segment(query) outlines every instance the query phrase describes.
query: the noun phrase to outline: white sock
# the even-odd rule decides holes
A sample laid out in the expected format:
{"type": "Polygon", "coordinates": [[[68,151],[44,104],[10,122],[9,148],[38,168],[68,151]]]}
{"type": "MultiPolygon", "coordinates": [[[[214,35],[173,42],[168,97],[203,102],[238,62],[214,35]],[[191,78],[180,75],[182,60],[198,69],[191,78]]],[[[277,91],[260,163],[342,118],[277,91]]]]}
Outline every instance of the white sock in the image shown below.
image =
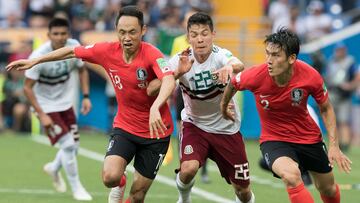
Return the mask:
{"type": "Polygon", "coordinates": [[[66,175],[72,190],[74,192],[78,189],[83,187],[80,181],[78,173],[78,168],[76,156],[76,145],[72,135],[69,132],[68,134],[64,136],[59,140],[60,148],[62,149],[61,160],[62,167],[64,168],[66,175]]]}
{"type": "Polygon", "coordinates": [[[62,149],[59,149],[54,160],[52,161],[51,165],[51,169],[52,171],[56,171],[56,172],[60,170],[62,165],[61,164],[61,157],[63,152],[62,149]]]}
{"type": "Polygon", "coordinates": [[[176,179],[176,183],[179,195],[179,198],[178,203],[189,203],[191,202],[191,198],[190,196],[191,192],[191,188],[193,187],[195,180],[193,179],[190,183],[186,184],[181,181],[180,178],[180,173],[177,173],[176,179]]]}
{"type": "MultiPolygon", "coordinates": [[[[244,202],[247,203],[255,203],[255,196],[253,192],[251,190],[251,197],[249,201],[248,202],[244,202]]],[[[237,195],[236,194],[236,203],[243,203],[242,200],[241,202],[237,195]]]]}

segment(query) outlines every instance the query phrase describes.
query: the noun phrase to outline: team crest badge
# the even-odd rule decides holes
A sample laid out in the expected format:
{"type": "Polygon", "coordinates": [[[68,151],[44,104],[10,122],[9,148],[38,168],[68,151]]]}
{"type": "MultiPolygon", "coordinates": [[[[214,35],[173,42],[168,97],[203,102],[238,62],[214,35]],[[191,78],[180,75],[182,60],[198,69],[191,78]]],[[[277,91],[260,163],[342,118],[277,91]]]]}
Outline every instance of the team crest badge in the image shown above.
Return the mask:
{"type": "Polygon", "coordinates": [[[147,79],[148,75],[147,71],[143,68],[141,67],[139,67],[136,72],[137,78],[139,80],[143,81],[147,79]]]}
{"type": "Polygon", "coordinates": [[[301,103],[303,96],[303,90],[298,88],[296,88],[292,90],[291,93],[292,105],[295,106],[299,105],[301,103]]]}
{"type": "Polygon", "coordinates": [[[191,145],[186,145],[184,149],[184,154],[188,155],[193,153],[193,149],[191,145]]]}

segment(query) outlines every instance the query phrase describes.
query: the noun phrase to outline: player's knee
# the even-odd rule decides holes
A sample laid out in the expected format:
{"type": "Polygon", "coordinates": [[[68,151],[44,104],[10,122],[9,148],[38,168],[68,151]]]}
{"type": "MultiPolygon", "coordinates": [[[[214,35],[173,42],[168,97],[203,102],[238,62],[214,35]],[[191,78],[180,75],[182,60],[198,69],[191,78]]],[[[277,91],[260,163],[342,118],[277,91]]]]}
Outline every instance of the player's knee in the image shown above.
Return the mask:
{"type": "Polygon", "coordinates": [[[102,175],[103,183],[106,187],[110,188],[118,186],[120,182],[121,178],[121,177],[118,173],[111,171],[103,170],[102,175]]]}
{"type": "Polygon", "coordinates": [[[137,190],[131,189],[130,194],[131,197],[132,195],[132,200],[133,198],[134,202],[143,202],[145,198],[146,192],[146,190],[144,189],[135,189],[137,190]]]}
{"type": "Polygon", "coordinates": [[[334,196],[336,192],[336,184],[325,184],[323,185],[316,185],[316,186],[318,190],[322,195],[329,196],[334,196]]]}
{"type": "Polygon", "coordinates": [[[280,173],[279,175],[283,181],[286,185],[288,187],[295,187],[300,184],[302,180],[301,177],[301,173],[299,169],[286,169],[281,172],[280,173]]]}
{"type": "Polygon", "coordinates": [[[185,179],[189,179],[189,180],[193,179],[193,178],[196,174],[199,168],[198,164],[195,164],[197,163],[190,161],[192,162],[183,162],[181,165],[181,176],[185,178],[185,179]]]}

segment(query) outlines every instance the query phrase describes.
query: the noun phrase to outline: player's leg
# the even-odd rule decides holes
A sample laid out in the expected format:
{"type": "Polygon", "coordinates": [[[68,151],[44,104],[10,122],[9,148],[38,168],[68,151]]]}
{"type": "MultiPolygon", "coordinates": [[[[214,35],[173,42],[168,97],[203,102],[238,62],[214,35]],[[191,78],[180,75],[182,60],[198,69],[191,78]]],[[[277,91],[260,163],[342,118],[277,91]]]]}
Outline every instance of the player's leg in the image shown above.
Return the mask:
{"type": "Polygon", "coordinates": [[[117,203],[122,202],[124,195],[126,184],[126,180],[125,171],[127,164],[131,161],[134,156],[136,152],[136,146],[134,142],[129,138],[129,133],[115,127],[111,133],[108,147],[103,167],[102,176],[103,182],[106,187],[111,188],[108,198],[108,203],[117,203]]]}
{"type": "Polygon", "coordinates": [[[281,178],[285,185],[286,186],[290,201],[293,203],[312,203],[314,202],[313,198],[310,193],[305,187],[303,182],[301,178],[301,174],[298,163],[298,158],[295,151],[290,143],[272,141],[268,141],[261,144],[260,148],[267,164],[272,171],[275,175],[277,177],[281,178]]]}
{"type": "Polygon", "coordinates": [[[338,185],[336,184],[334,180],[334,176],[332,172],[326,173],[319,173],[311,171],[312,172],[310,172],[314,179],[314,183],[317,189],[320,193],[322,199],[324,203],[340,203],[340,193],[338,185]]]}
{"type": "MultiPolygon", "coordinates": [[[[60,157],[61,159],[61,164],[64,168],[65,172],[73,193],[73,197],[77,200],[86,200],[88,201],[92,199],[91,195],[86,191],[81,182],[79,176],[77,160],[76,156],[77,150],[77,146],[76,142],[74,138],[73,126],[77,126],[76,123],[76,118],[73,109],[69,108],[70,109],[60,112],[55,115],[60,115],[60,119],[56,116],[54,117],[51,113],[51,117],[56,124],[61,130],[64,134],[58,141],[62,153],[60,157]]],[[[53,134],[58,134],[56,127],[53,127],[53,134]]]]}
{"type": "Polygon", "coordinates": [[[158,171],[163,161],[169,145],[170,140],[170,136],[165,138],[157,139],[147,139],[134,136],[134,140],[136,140],[137,146],[137,151],[135,156],[134,165],[135,170],[133,184],[132,184],[129,197],[127,201],[138,203],[144,202],[146,194],[155,178],[158,171]]]}
{"type": "Polygon", "coordinates": [[[329,166],[329,162],[328,157],[326,151],[326,145],[322,142],[318,143],[309,145],[304,145],[299,147],[298,150],[301,155],[301,161],[303,166],[308,170],[309,170],[314,179],[314,184],[320,193],[323,202],[328,203],[340,203],[340,194],[339,189],[334,180],[334,176],[332,172],[332,168],[329,166]]]}
{"type": "Polygon", "coordinates": [[[72,190],[74,199],[79,200],[85,201],[89,201],[93,199],[92,198],[91,195],[87,192],[83,186],[80,181],[78,170],[78,167],[76,155],[76,147],[75,142],[71,133],[68,133],[62,137],[58,142],[60,147],[62,151],[61,162],[72,190]]]}
{"type": "Polygon", "coordinates": [[[243,203],[251,203],[255,202],[255,197],[251,190],[250,185],[250,178],[249,165],[242,136],[239,131],[233,135],[209,134],[206,138],[212,149],[209,155],[210,158],[215,161],[219,169],[222,176],[227,182],[233,186],[235,192],[236,202],[243,203]]]}
{"type": "MultiPolygon", "coordinates": [[[[63,150],[60,148],[57,153],[53,161],[46,163],[43,168],[44,172],[46,173],[52,178],[54,187],[57,192],[66,192],[66,185],[64,180],[60,172],[61,166],[62,168],[61,158],[63,154],[63,150]]],[[[48,114],[53,121],[54,125],[52,128],[46,129],[45,130],[46,133],[52,145],[53,145],[58,142],[59,139],[64,136],[67,132],[65,124],[62,122],[61,115],[58,111],[53,113],[48,114]],[[65,128],[65,130],[62,129],[65,128]]]]}
{"type": "Polygon", "coordinates": [[[208,134],[195,126],[191,123],[187,122],[183,122],[183,127],[181,133],[179,134],[180,150],[180,168],[177,174],[176,178],[176,182],[179,195],[178,203],[184,203],[191,202],[191,188],[193,187],[195,180],[194,178],[199,168],[204,164],[208,154],[209,145],[203,137],[208,134]]]}

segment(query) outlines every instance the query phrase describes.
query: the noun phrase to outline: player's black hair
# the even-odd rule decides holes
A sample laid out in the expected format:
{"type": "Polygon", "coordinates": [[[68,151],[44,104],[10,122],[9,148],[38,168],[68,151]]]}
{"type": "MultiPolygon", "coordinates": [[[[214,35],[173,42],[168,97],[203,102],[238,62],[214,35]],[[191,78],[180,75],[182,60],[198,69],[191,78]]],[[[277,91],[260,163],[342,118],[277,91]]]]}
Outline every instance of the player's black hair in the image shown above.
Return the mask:
{"type": "Polygon", "coordinates": [[[49,32],[53,27],[68,27],[66,28],[70,29],[70,25],[69,21],[63,18],[53,18],[49,23],[48,28],[49,32]]]}
{"type": "Polygon", "coordinates": [[[115,24],[115,28],[118,24],[118,22],[121,16],[129,16],[136,17],[138,20],[141,27],[145,26],[144,25],[144,21],[143,12],[139,10],[136,6],[130,5],[132,6],[126,6],[120,9],[120,10],[117,17],[116,16],[115,24]]]}
{"type": "Polygon", "coordinates": [[[265,44],[272,43],[280,46],[285,52],[287,57],[288,57],[293,54],[295,54],[297,58],[300,48],[300,40],[298,36],[287,28],[281,27],[277,32],[266,36],[266,38],[264,42],[265,44]]]}
{"type": "Polygon", "coordinates": [[[189,18],[187,25],[187,31],[189,31],[190,27],[193,25],[199,24],[204,25],[208,25],[211,31],[215,30],[214,29],[213,22],[210,16],[207,14],[203,12],[199,12],[194,14],[189,18]]]}

